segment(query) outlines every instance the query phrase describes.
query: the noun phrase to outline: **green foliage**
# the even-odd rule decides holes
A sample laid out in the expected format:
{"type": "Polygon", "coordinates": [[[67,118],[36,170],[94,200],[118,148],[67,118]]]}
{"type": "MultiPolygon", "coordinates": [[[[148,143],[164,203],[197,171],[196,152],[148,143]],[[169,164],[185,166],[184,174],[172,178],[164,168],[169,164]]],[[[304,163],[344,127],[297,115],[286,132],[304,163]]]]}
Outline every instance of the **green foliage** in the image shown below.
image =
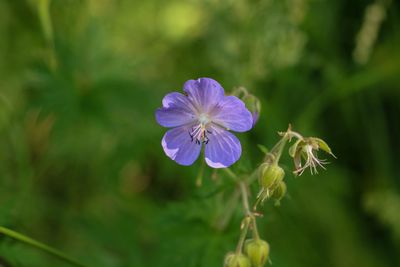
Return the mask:
{"type": "MultiPolygon", "coordinates": [[[[276,267],[318,266],[363,267],[400,266],[400,176],[399,167],[400,62],[399,5],[396,1],[375,1],[385,10],[383,23],[376,26],[376,39],[355,38],[369,19],[364,13],[371,4],[360,1],[318,1],[314,0],[262,1],[238,1],[194,0],[190,1],[24,0],[0,0],[0,225],[13,229],[59,249],[71,257],[90,266],[110,267],[137,266],[223,266],[224,254],[235,249],[242,215],[240,208],[232,209],[237,198],[231,196],[236,186],[221,173],[205,169],[201,189],[194,186],[201,162],[189,167],[178,166],[164,155],[160,143],[164,130],[154,121],[154,112],[166,92],[179,90],[187,79],[213,76],[229,91],[238,86],[244,86],[262,101],[262,110],[259,121],[250,133],[239,134],[243,148],[242,160],[234,168],[238,174],[256,169],[267,151],[278,139],[276,132],[285,129],[290,122],[301,132],[324,139],[338,158],[316,177],[306,174],[295,180],[285,168],[287,192],[279,208],[267,203],[262,209],[265,215],[259,226],[271,249],[269,257],[276,267]],[[371,47],[365,63],[353,59],[353,52],[365,40],[371,47]]],[[[0,266],[68,266],[57,259],[0,235],[0,266]]],[[[282,162],[289,162],[289,155],[283,155],[282,162]]]]}

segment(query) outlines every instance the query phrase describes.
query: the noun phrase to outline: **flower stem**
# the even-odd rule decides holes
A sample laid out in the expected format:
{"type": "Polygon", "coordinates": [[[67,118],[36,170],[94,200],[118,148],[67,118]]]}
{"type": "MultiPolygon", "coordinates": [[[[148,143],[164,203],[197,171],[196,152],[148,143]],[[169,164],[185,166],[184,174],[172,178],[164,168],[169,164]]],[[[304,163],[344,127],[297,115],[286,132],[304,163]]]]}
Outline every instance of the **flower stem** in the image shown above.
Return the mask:
{"type": "MultiPolygon", "coordinates": [[[[247,234],[247,229],[251,222],[253,236],[256,240],[260,239],[254,214],[251,212],[248,200],[247,185],[246,181],[244,180],[240,180],[238,176],[229,169],[225,167],[225,171],[238,185],[241,193],[242,199],[242,203],[244,211],[244,213],[247,218],[245,219],[246,221],[247,226],[245,224],[246,229],[245,231],[247,234]]],[[[252,173],[249,178],[250,182],[254,181],[254,177],[256,180],[256,176],[252,173]]],[[[242,239],[243,231],[239,241],[238,246],[238,247],[243,245],[242,239]]]]}
{"type": "Polygon", "coordinates": [[[266,156],[265,159],[265,161],[271,163],[278,163],[280,159],[282,152],[286,144],[289,139],[289,137],[287,133],[284,133],[284,134],[281,139],[280,139],[266,156]]]}
{"type": "Polygon", "coordinates": [[[31,246],[35,248],[43,251],[62,260],[71,264],[72,265],[80,267],[86,267],[86,266],[70,258],[60,251],[44,244],[24,235],[7,228],[0,226],[0,234],[2,234],[13,239],[31,246]]]}
{"type": "Polygon", "coordinates": [[[242,180],[241,182],[240,180],[239,185],[241,191],[242,197],[242,201],[245,214],[247,216],[251,217],[252,215],[252,214],[249,207],[248,198],[247,189],[245,184],[242,180]]]}
{"type": "Polygon", "coordinates": [[[257,240],[259,239],[259,235],[256,223],[256,219],[254,215],[250,210],[249,204],[248,201],[247,186],[245,182],[244,181],[240,181],[239,184],[241,192],[242,197],[242,201],[245,214],[250,220],[252,225],[252,230],[254,238],[257,240]]]}
{"type": "Polygon", "coordinates": [[[201,187],[202,185],[204,170],[205,164],[205,160],[203,159],[201,163],[201,166],[198,174],[196,178],[196,185],[197,187],[201,187]]]}
{"type": "MultiPolygon", "coordinates": [[[[219,230],[224,230],[227,225],[233,214],[236,208],[236,204],[239,199],[241,195],[241,191],[239,187],[236,187],[232,194],[226,203],[225,207],[225,211],[222,215],[218,217],[217,221],[215,223],[216,228],[219,230]]],[[[251,184],[257,180],[258,178],[257,174],[258,174],[257,168],[255,171],[253,171],[250,175],[245,177],[244,180],[248,183],[246,184],[251,184]]],[[[225,169],[225,171],[236,184],[239,179],[239,177],[231,171],[229,169],[225,169]]]]}
{"type": "Polygon", "coordinates": [[[278,134],[283,137],[275,144],[275,145],[271,150],[266,156],[264,161],[266,161],[272,164],[273,163],[278,163],[280,159],[283,150],[288,141],[290,142],[293,137],[299,139],[304,139],[304,137],[300,134],[296,132],[291,130],[291,126],[290,124],[286,132],[278,132],[278,134]]]}
{"type": "Polygon", "coordinates": [[[250,224],[249,218],[245,218],[242,226],[242,230],[236,249],[236,254],[241,254],[243,247],[245,239],[247,235],[247,233],[249,226],[249,222],[250,224]]]}

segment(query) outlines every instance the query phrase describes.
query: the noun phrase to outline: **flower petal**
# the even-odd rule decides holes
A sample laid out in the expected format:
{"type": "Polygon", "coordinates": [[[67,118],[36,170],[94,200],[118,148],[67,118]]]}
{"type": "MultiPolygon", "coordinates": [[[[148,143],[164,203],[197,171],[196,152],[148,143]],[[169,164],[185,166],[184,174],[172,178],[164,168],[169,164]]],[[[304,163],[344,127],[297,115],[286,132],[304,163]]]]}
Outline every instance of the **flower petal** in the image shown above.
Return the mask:
{"type": "Polygon", "coordinates": [[[259,118],[259,114],[260,115],[257,111],[253,112],[252,113],[252,117],[253,121],[252,126],[253,128],[257,122],[259,118]]]}
{"type": "Polygon", "coordinates": [[[209,129],[211,133],[208,134],[209,141],[205,146],[205,158],[206,162],[210,167],[217,168],[224,168],[228,167],[237,161],[240,157],[242,151],[240,141],[231,133],[217,126],[213,126],[209,129]]]}
{"type": "Polygon", "coordinates": [[[195,110],[192,103],[191,102],[188,97],[180,93],[176,92],[173,92],[168,94],[163,98],[162,103],[164,108],[169,108],[176,107],[184,109],[189,111],[193,111],[194,112],[195,110]]]}
{"type": "Polygon", "coordinates": [[[181,126],[185,124],[189,123],[195,120],[195,112],[194,108],[192,104],[187,97],[182,94],[175,92],[168,94],[164,97],[162,101],[163,107],[156,110],[156,119],[159,124],[165,127],[174,127],[181,126]]]}
{"type": "Polygon", "coordinates": [[[165,127],[176,127],[184,125],[192,122],[196,119],[195,118],[194,114],[190,113],[189,113],[183,109],[177,108],[161,108],[157,109],[155,114],[157,122],[162,126],[165,127]]]}
{"type": "Polygon", "coordinates": [[[207,112],[214,107],[223,99],[224,95],[224,90],[220,84],[216,81],[210,78],[200,78],[196,80],[188,80],[184,85],[183,90],[187,93],[189,98],[200,113],[207,112]]]}
{"type": "Polygon", "coordinates": [[[178,127],[167,131],[162,140],[162,146],[167,156],[181,165],[186,165],[184,166],[191,165],[197,159],[200,153],[202,145],[192,141],[188,132],[190,127],[186,126],[181,126],[183,127],[178,127]]]}
{"type": "Polygon", "coordinates": [[[253,126],[253,117],[249,110],[245,106],[245,105],[240,99],[235,96],[226,96],[220,103],[217,108],[212,111],[213,115],[212,116],[212,120],[213,122],[222,126],[230,130],[238,132],[244,132],[250,130],[253,126]]]}

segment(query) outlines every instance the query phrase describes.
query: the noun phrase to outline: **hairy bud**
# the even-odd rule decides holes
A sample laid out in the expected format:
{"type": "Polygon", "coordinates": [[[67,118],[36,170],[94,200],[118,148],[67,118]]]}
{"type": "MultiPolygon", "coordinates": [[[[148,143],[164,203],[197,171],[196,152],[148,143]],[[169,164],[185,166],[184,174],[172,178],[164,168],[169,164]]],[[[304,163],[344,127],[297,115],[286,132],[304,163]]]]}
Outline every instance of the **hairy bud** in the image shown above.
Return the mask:
{"type": "Polygon", "coordinates": [[[272,190],[270,189],[274,189],[277,186],[279,182],[283,180],[285,173],[283,169],[279,166],[277,164],[271,163],[273,164],[265,163],[259,167],[259,182],[262,188],[272,190]]]}
{"type": "Polygon", "coordinates": [[[251,267],[251,264],[249,258],[243,254],[237,254],[230,252],[225,256],[224,267],[251,267]]]}
{"type": "Polygon", "coordinates": [[[255,239],[251,239],[246,241],[244,249],[246,254],[249,258],[253,267],[260,267],[264,266],[268,258],[269,254],[269,244],[265,241],[260,239],[256,240],[255,239]]]}
{"type": "Polygon", "coordinates": [[[276,200],[275,204],[278,205],[280,204],[280,200],[285,196],[287,191],[287,187],[285,183],[286,182],[280,181],[277,186],[273,192],[272,197],[276,200]]]}

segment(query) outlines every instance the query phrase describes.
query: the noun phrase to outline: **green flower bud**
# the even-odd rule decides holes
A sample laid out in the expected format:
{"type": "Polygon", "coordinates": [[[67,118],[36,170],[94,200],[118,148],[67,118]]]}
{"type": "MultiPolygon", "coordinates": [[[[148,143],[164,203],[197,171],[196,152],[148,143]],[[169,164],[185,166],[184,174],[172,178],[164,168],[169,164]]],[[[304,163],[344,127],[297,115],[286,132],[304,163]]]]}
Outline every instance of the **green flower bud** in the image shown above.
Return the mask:
{"type": "Polygon", "coordinates": [[[226,255],[224,263],[224,267],[251,267],[251,265],[250,261],[247,256],[246,256],[242,254],[236,254],[231,252],[226,255]]]}
{"type": "Polygon", "coordinates": [[[286,182],[280,181],[279,183],[273,192],[272,197],[276,199],[276,205],[279,205],[280,200],[284,197],[287,191],[287,187],[285,183],[286,182]]]}
{"type": "Polygon", "coordinates": [[[249,258],[253,267],[260,267],[264,266],[268,258],[269,254],[269,244],[265,241],[260,239],[258,240],[251,239],[246,241],[244,249],[246,254],[249,258]]]}
{"type": "Polygon", "coordinates": [[[279,182],[283,180],[285,173],[283,169],[279,166],[277,164],[273,164],[265,163],[260,166],[259,177],[259,182],[262,188],[269,189],[273,189],[279,182]]]}

